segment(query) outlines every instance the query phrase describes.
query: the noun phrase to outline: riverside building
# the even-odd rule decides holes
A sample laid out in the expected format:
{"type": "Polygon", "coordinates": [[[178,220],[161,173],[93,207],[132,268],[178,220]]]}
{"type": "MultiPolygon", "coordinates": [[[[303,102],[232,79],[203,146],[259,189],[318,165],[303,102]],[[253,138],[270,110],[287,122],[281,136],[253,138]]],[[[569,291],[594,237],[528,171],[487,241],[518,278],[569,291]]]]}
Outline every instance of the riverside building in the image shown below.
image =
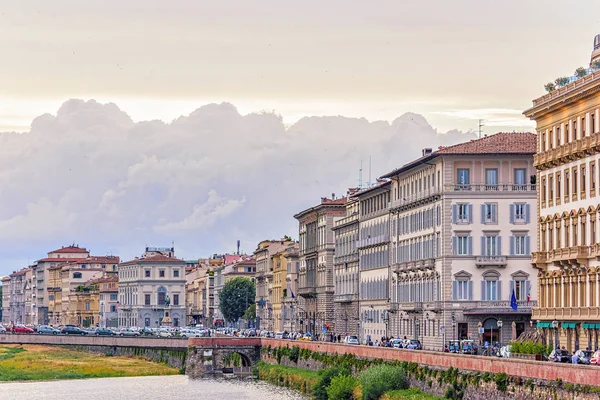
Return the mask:
{"type": "Polygon", "coordinates": [[[564,346],[571,351],[584,347],[598,348],[600,329],[600,249],[598,228],[600,143],[600,49],[600,34],[594,40],[594,46],[589,69],[580,72],[579,76],[569,78],[568,83],[534,100],[532,107],[525,111],[525,115],[536,122],[538,135],[537,150],[534,160],[539,185],[537,215],[538,240],[537,251],[533,253],[533,262],[538,270],[539,290],[539,304],[533,311],[533,318],[548,343],[554,346],[564,346]]]}
{"type": "Polygon", "coordinates": [[[499,133],[490,136],[437,150],[423,149],[422,157],[382,176],[391,179],[390,223],[391,227],[390,260],[391,265],[389,331],[392,336],[419,339],[426,349],[440,350],[449,340],[472,339],[475,343],[496,342],[503,344],[530,328],[531,307],[536,304],[536,271],[531,267],[530,250],[536,239],[535,223],[536,186],[531,177],[534,173],[535,135],[530,133],[499,133]]]}

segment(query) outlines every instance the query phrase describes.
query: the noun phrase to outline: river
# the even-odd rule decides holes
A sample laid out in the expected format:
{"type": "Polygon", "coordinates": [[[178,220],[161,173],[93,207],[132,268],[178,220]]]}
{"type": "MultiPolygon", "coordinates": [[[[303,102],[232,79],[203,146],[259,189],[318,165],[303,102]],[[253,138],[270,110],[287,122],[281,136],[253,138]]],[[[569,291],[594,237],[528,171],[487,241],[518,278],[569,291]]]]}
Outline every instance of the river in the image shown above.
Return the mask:
{"type": "Polygon", "coordinates": [[[56,381],[12,383],[0,383],[0,400],[34,400],[61,399],[104,400],[190,400],[194,399],[239,400],[306,400],[304,396],[296,392],[260,381],[241,379],[226,379],[222,380],[210,379],[193,380],[183,375],[166,376],[111,378],[56,381]]]}

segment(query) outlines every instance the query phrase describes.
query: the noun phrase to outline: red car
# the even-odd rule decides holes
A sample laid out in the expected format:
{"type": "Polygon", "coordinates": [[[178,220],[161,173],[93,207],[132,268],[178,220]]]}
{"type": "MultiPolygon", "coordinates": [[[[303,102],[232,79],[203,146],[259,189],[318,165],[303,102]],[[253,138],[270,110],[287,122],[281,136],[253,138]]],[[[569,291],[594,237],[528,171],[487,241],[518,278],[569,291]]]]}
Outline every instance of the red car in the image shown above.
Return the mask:
{"type": "Polygon", "coordinates": [[[31,328],[24,326],[20,325],[16,325],[12,328],[12,332],[15,333],[25,333],[27,334],[34,333],[34,330],[31,328]]]}

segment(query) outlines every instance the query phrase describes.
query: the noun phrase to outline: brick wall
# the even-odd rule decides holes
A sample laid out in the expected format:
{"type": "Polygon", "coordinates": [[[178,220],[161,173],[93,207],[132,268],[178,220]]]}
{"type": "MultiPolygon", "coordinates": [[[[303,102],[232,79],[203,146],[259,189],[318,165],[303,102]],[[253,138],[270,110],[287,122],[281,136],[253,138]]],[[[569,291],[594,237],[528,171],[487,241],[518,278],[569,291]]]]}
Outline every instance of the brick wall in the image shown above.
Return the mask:
{"type": "Polygon", "coordinates": [[[564,382],[585,385],[600,386],[600,368],[596,366],[590,366],[563,364],[525,360],[507,359],[492,357],[475,356],[426,351],[417,351],[376,347],[347,345],[322,342],[289,341],[288,340],[261,339],[263,346],[283,347],[296,345],[302,348],[318,352],[344,354],[349,353],[361,358],[378,358],[386,360],[394,360],[411,362],[445,369],[452,367],[464,370],[495,373],[504,373],[514,376],[519,376],[525,379],[539,379],[553,381],[559,378],[564,382]]]}

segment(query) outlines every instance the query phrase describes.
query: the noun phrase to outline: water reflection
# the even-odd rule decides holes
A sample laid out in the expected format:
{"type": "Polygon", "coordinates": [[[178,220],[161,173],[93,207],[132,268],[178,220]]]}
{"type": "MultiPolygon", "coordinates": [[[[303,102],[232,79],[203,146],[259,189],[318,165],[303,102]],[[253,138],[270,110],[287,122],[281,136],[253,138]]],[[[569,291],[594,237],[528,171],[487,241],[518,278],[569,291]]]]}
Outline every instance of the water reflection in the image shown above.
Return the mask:
{"type": "Polygon", "coordinates": [[[110,378],[40,382],[8,383],[0,383],[0,400],[34,400],[61,399],[104,400],[136,399],[145,400],[174,400],[203,399],[232,400],[303,400],[307,398],[284,388],[276,387],[261,381],[236,379],[218,380],[211,379],[193,380],[181,375],[172,376],[122,378],[110,378]]]}

